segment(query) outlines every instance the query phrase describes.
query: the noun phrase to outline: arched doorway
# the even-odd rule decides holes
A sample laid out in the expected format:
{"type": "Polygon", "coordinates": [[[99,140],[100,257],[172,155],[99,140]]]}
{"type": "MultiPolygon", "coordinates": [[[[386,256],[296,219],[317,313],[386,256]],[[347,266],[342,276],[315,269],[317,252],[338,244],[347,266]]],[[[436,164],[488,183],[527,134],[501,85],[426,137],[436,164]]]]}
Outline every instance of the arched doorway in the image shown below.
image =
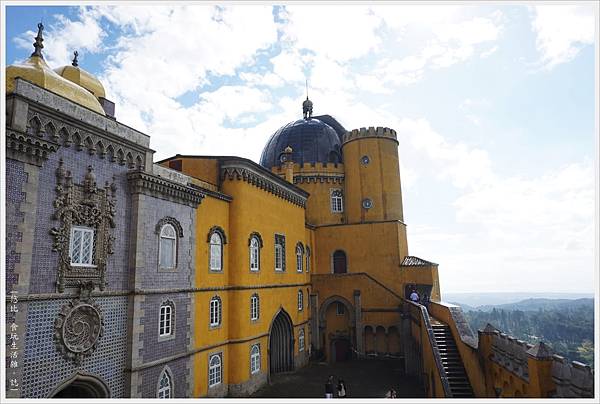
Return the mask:
{"type": "Polygon", "coordinates": [[[346,256],[345,252],[341,250],[338,250],[333,253],[333,273],[347,273],[347,263],[346,256]]]}
{"type": "Polygon", "coordinates": [[[270,355],[269,360],[271,374],[294,370],[293,359],[293,330],[291,320],[289,316],[284,310],[280,310],[272,323],[269,338],[269,351],[270,355]]]}
{"type": "Polygon", "coordinates": [[[109,398],[110,396],[109,388],[102,380],[95,376],[78,372],[72,377],[58,386],[50,396],[52,398],[109,398]]]}

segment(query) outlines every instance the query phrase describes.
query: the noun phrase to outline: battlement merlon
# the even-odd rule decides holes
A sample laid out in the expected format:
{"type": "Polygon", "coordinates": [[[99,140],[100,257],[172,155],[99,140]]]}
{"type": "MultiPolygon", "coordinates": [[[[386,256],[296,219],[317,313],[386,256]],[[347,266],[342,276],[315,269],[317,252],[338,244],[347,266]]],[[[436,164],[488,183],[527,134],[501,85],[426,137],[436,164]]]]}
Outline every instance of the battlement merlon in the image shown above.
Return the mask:
{"type": "Polygon", "coordinates": [[[343,145],[351,141],[364,138],[385,138],[390,139],[398,143],[396,131],[393,129],[385,127],[371,127],[367,128],[363,127],[359,129],[354,129],[345,133],[343,137],[343,145]]]}

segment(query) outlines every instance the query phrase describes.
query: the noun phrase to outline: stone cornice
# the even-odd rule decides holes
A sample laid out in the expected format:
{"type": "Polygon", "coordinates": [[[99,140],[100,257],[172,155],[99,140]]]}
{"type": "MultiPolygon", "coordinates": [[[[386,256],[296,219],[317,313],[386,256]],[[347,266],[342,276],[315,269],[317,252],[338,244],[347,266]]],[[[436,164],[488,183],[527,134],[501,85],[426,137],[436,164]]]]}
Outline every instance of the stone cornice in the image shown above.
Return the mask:
{"type": "Polygon", "coordinates": [[[48,157],[48,154],[57,150],[59,146],[57,143],[39,138],[39,137],[11,129],[7,129],[6,134],[6,147],[7,157],[20,161],[36,165],[41,166],[48,157]]]}
{"type": "Polygon", "coordinates": [[[145,172],[140,170],[136,170],[127,174],[130,192],[133,194],[139,193],[187,205],[191,207],[196,208],[201,202],[205,195],[197,189],[174,182],[145,172]]]}
{"type": "Polygon", "coordinates": [[[344,174],[294,174],[294,184],[303,183],[331,183],[342,184],[345,178],[344,174]]]}
{"type": "Polygon", "coordinates": [[[291,184],[249,160],[238,158],[228,158],[220,160],[220,175],[221,181],[226,179],[233,180],[241,180],[253,185],[301,207],[305,208],[307,198],[309,194],[305,191],[291,184]]]}

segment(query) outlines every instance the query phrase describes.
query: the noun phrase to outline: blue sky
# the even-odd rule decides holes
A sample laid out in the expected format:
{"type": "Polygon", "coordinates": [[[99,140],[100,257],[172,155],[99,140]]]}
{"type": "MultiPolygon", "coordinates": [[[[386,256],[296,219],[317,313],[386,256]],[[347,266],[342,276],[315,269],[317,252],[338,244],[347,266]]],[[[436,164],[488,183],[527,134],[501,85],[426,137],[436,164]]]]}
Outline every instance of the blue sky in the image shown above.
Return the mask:
{"type": "Polygon", "coordinates": [[[332,114],[348,129],[366,126],[388,126],[397,129],[410,253],[439,263],[442,290],[450,292],[475,291],[594,291],[594,163],[595,159],[594,36],[597,7],[590,2],[567,5],[470,4],[466,5],[218,5],[162,5],[59,7],[8,6],[6,10],[6,62],[17,63],[30,55],[37,22],[43,17],[46,59],[53,68],[69,63],[73,49],[79,50],[81,67],[97,75],[107,88],[107,97],[116,102],[116,119],[151,135],[156,160],[178,153],[237,155],[257,160],[268,137],[281,126],[300,117],[306,78],[316,114],[332,114]]]}

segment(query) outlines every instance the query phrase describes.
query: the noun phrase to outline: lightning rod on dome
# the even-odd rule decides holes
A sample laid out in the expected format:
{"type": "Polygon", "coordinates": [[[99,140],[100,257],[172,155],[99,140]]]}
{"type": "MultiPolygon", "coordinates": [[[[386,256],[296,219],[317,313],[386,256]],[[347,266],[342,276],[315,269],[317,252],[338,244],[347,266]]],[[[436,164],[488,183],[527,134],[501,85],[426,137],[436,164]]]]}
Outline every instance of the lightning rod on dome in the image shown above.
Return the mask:
{"type": "Polygon", "coordinates": [[[78,67],[78,55],[79,55],[77,50],[76,49],[73,53],[74,56],[72,60],[72,66],[77,67],[78,67]]]}

